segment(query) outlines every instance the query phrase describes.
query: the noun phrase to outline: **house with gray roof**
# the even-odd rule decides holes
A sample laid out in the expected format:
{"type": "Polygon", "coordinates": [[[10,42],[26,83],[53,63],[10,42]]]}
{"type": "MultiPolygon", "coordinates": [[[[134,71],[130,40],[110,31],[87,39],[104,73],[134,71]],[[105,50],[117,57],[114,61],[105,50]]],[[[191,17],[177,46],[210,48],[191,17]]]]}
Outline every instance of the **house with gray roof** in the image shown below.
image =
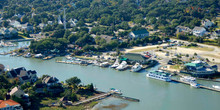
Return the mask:
{"type": "Polygon", "coordinates": [[[145,29],[141,29],[143,30],[139,30],[130,32],[128,36],[131,38],[137,39],[138,38],[143,38],[147,36],[149,36],[149,32],[145,29]]]}
{"type": "Polygon", "coordinates": [[[196,27],[198,26],[194,27],[193,31],[193,35],[198,36],[204,36],[206,32],[206,29],[203,27],[196,27]]]}
{"type": "Polygon", "coordinates": [[[59,83],[59,80],[55,77],[47,76],[49,77],[45,77],[42,81],[42,83],[47,85],[48,86],[52,86],[59,83]]]}
{"type": "Polygon", "coordinates": [[[178,25],[180,26],[178,26],[174,29],[176,29],[176,34],[179,33],[191,33],[192,31],[193,30],[188,27],[182,26],[178,25]]]}

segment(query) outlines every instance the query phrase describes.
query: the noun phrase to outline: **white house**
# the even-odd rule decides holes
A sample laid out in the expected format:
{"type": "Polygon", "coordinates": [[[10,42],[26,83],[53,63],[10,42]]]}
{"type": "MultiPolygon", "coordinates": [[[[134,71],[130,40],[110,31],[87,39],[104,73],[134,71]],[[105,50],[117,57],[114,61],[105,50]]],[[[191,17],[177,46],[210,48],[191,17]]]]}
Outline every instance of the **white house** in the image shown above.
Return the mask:
{"type": "Polygon", "coordinates": [[[75,24],[79,21],[75,19],[73,21],[72,17],[68,22],[69,22],[71,27],[73,27],[77,25],[75,24]]]}
{"type": "Polygon", "coordinates": [[[40,29],[42,29],[47,26],[46,24],[42,23],[41,23],[38,25],[40,29]]]}
{"type": "Polygon", "coordinates": [[[201,21],[202,26],[206,27],[204,28],[209,28],[213,26],[214,23],[207,19],[201,21]]]}
{"type": "Polygon", "coordinates": [[[8,100],[0,100],[0,110],[23,110],[22,106],[17,102],[14,101],[10,99],[8,100]]]}
{"type": "Polygon", "coordinates": [[[136,38],[134,39],[139,38],[143,38],[147,36],[149,36],[149,32],[145,29],[141,30],[139,30],[130,32],[128,36],[131,38],[136,38]]]}
{"type": "Polygon", "coordinates": [[[206,29],[203,27],[196,27],[198,26],[194,27],[193,31],[193,35],[198,36],[202,36],[206,33],[206,29]]]}

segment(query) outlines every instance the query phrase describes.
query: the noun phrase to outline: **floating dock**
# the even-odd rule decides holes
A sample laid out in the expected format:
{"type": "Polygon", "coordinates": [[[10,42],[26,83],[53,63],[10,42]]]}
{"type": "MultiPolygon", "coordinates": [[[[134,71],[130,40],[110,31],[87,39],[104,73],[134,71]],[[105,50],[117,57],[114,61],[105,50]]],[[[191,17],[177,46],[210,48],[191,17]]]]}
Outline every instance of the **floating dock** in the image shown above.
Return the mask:
{"type": "MultiPolygon", "coordinates": [[[[213,91],[220,92],[220,89],[217,89],[212,87],[208,87],[203,85],[199,85],[199,88],[205,89],[213,91]]],[[[170,79],[173,81],[185,84],[190,85],[190,83],[178,80],[179,79],[170,79]]]]}

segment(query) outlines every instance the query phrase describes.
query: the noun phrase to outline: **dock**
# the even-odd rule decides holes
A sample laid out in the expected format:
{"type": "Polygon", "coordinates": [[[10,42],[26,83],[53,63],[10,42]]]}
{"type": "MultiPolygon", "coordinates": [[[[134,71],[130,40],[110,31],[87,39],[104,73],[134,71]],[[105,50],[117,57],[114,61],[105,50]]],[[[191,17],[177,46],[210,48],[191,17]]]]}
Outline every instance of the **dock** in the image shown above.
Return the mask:
{"type": "MultiPolygon", "coordinates": [[[[199,87],[200,88],[209,90],[213,91],[220,92],[220,89],[218,89],[211,87],[205,86],[200,84],[199,87]]],[[[182,81],[175,79],[170,79],[173,81],[185,84],[190,85],[190,83],[182,81]]]]}
{"type": "Polygon", "coordinates": [[[124,100],[136,102],[140,102],[140,100],[135,98],[128,97],[120,95],[120,94],[110,92],[104,93],[103,91],[103,94],[98,96],[93,97],[82,101],[77,102],[72,104],[72,106],[77,106],[83,104],[85,104],[90,102],[104,99],[111,96],[112,97],[119,98],[124,100]]]}
{"type": "Polygon", "coordinates": [[[116,94],[112,94],[112,97],[118,98],[130,101],[136,102],[140,102],[140,100],[135,98],[128,97],[116,94]]]}

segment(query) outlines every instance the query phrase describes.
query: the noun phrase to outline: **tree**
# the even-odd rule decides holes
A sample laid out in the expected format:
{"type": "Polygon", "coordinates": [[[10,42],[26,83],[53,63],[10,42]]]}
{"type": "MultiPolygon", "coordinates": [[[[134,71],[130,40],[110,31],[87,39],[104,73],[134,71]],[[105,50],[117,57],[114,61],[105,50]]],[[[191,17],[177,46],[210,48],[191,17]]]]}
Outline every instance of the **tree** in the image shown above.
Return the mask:
{"type": "Polygon", "coordinates": [[[77,85],[81,83],[81,80],[80,79],[76,77],[72,77],[72,78],[66,80],[66,82],[69,86],[73,86],[72,85],[74,86],[77,85]]]}
{"type": "Polygon", "coordinates": [[[2,22],[2,26],[4,27],[8,27],[9,26],[9,22],[5,20],[2,22]]]}

